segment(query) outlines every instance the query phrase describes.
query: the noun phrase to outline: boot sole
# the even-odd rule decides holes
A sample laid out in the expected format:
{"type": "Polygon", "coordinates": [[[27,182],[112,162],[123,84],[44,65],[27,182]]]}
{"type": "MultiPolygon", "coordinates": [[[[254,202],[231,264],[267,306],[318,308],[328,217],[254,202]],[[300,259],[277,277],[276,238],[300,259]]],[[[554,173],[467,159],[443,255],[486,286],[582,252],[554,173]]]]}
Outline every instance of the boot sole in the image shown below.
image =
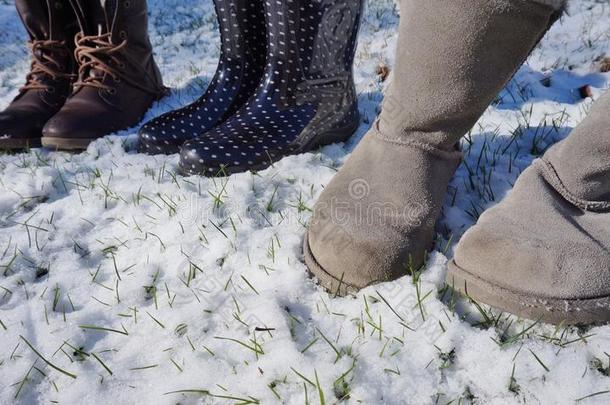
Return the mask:
{"type": "Polygon", "coordinates": [[[606,296],[579,300],[573,299],[560,299],[537,297],[515,291],[493,284],[474,275],[460,267],[452,260],[448,266],[448,273],[445,282],[456,291],[474,300],[508,312],[520,317],[557,325],[562,324],[568,325],[605,323],[610,321],[610,296],[606,296]]]}
{"type": "Polygon", "coordinates": [[[363,288],[357,287],[349,284],[327,272],[318,262],[312,252],[309,243],[309,233],[306,233],[303,244],[304,260],[310,274],[318,280],[321,287],[323,288],[332,295],[342,297],[355,294],[363,288]]]}
{"type": "Polygon", "coordinates": [[[300,153],[304,153],[324,146],[344,142],[350,139],[358,129],[360,125],[360,118],[349,125],[344,126],[328,132],[322,133],[315,137],[301,149],[300,153]]]}
{"type": "Polygon", "coordinates": [[[192,173],[186,170],[179,165],[178,171],[180,175],[187,176],[199,175],[207,177],[223,177],[250,171],[260,171],[265,170],[286,157],[306,153],[318,148],[328,145],[347,141],[352,137],[360,125],[359,120],[355,125],[351,125],[322,133],[313,138],[307,145],[289,154],[284,155],[276,161],[271,161],[251,166],[238,166],[216,167],[212,167],[212,171],[201,173],[192,173]]]}
{"type": "Polygon", "coordinates": [[[58,150],[72,151],[79,150],[86,150],[91,143],[97,139],[66,138],[50,137],[42,137],[42,146],[53,149],[58,150]]]}
{"type": "Polygon", "coordinates": [[[8,139],[0,139],[0,150],[21,150],[41,147],[41,138],[23,139],[8,139]]]}

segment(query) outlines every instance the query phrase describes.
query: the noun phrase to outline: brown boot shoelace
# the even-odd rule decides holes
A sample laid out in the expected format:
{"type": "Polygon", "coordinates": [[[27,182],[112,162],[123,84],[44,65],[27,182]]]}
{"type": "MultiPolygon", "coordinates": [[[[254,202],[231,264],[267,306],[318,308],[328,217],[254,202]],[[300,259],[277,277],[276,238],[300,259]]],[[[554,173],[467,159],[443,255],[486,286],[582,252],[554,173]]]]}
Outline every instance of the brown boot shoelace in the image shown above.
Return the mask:
{"type": "Polygon", "coordinates": [[[65,41],[47,40],[36,40],[28,43],[28,47],[33,55],[33,58],[30,71],[26,78],[26,84],[19,90],[22,92],[33,89],[37,89],[50,91],[54,91],[55,88],[44,80],[50,78],[55,81],[59,79],[73,80],[76,76],[69,73],[65,73],[66,67],[53,56],[62,52],[69,53],[65,41]]]}
{"type": "Polygon", "coordinates": [[[76,49],[75,53],[76,59],[79,65],[79,80],[74,84],[75,92],[83,87],[91,87],[108,92],[114,95],[117,89],[105,83],[105,79],[108,75],[113,79],[115,83],[120,83],[123,79],[131,85],[149,93],[157,94],[160,90],[141,84],[142,80],[135,80],[127,76],[124,71],[127,67],[125,62],[128,58],[123,51],[127,44],[127,40],[123,40],[119,45],[112,44],[111,33],[93,36],[86,36],[79,32],[76,37],[76,49]]]}

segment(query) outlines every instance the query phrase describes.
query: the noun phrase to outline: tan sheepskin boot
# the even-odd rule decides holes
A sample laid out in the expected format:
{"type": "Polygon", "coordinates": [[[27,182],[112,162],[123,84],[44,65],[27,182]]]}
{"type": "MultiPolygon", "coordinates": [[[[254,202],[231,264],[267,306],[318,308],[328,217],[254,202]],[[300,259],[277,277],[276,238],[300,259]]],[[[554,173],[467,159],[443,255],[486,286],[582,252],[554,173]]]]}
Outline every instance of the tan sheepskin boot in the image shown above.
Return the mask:
{"type": "Polygon", "coordinates": [[[433,242],[435,224],[439,216],[448,184],[461,160],[457,145],[460,138],[470,129],[499,92],[507,83],[556,17],[563,2],[522,0],[402,0],[397,65],[379,120],[361,142],[343,168],[326,188],[315,208],[309,231],[304,242],[305,261],[310,270],[327,290],[341,295],[361,289],[375,283],[396,279],[421,266],[433,242]]]}
{"type": "Polygon", "coordinates": [[[454,260],[450,265],[447,282],[473,299],[530,319],[554,323],[582,324],[610,321],[610,91],[597,101],[589,115],[572,133],[567,139],[553,147],[521,175],[514,188],[505,200],[482,215],[477,225],[465,234],[457,248],[454,260]]]}

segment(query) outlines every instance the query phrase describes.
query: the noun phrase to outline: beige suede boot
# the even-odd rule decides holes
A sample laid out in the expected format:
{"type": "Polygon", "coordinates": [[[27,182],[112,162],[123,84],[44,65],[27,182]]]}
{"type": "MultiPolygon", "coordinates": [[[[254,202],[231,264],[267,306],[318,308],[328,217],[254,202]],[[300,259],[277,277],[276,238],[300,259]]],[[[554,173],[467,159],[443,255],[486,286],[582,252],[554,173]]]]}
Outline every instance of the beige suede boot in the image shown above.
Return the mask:
{"type": "Polygon", "coordinates": [[[606,322],[610,320],[610,92],[607,92],[594,106],[586,120],[577,127],[567,139],[553,147],[521,175],[513,190],[504,201],[483,214],[476,225],[463,236],[450,267],[447,282],[473,299],[530,319],[554,323],[564,322],[568,324],[606,322]]]}
{"type": "Polygon", "coordinates": [[[456,143],[468,131],[523,62],[554,19],[563,3],[556,0],[402,0],[397,64],[380,119],[357,147],[343,168],[326,188],[315,208],[309,232],[304,241],[305,263],[325,288],[336,294],[344,295],[378,282],[396,279],[421,266],[428,251],[433,245],[435,223],[439,216],[448,184],[462,158],[456,143]]]}

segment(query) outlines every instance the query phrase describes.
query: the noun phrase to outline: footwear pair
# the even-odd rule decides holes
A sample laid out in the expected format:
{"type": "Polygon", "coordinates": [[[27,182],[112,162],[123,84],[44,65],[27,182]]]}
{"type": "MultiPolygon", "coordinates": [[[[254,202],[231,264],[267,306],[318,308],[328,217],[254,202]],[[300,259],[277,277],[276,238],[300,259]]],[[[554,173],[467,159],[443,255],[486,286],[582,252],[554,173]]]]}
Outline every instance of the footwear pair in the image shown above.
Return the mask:
{"type": "MultiPolygon", "coordinates": [[[[380,282],[394,280],[422,267],[427,253],[433,246],[435,224],[439,217],[448,185],[462,158],[457,144],[510,79],[560,13],[564,2],[549,0],[425,0],[402,0],[397,66],[379,119],[355,150],[343,168],[325,189],[316,206],[304,245],[306,265],[326,289],[336,294],[344,295],[380,282]]],[[[449,272],[447,282],[470,297],[526,317],[545,321],[574,323],[610,320],[610,137],[608,94],[601,100],[586,122],[524,173],[507,199],[481,217],[480,223],[464,236],[449,272]]]]}
{"type": "Polygon", "coordinates": [[[90,142],[105,135],[137,124],[153,102],[165,94],[160,73],[154,61],[147,31],[147,0],[85,1],[81,0],[15,0],[17,10],[29,34],[33,60],[26,84],[8,108],[0,114],[0,149],[17,149],[40,146],[71,150],[86,149],[90,142]]]}
{"type": "Polygon", "coordinates": [[[360,125],[352,68],[362,7],[362,0],[338,0],[334,1],[296,0],[275,1],[215,0],[221,34],[221,55],[218,70],[206,93],[193,104],[162,116],[145,125],[140,132],[140,150],[151,154],[180,152],[180,169],[184,174],[223,175],[251,170],[262,170],[287,155],[305,152],[318,146],[347,140],[360,125]]]}

